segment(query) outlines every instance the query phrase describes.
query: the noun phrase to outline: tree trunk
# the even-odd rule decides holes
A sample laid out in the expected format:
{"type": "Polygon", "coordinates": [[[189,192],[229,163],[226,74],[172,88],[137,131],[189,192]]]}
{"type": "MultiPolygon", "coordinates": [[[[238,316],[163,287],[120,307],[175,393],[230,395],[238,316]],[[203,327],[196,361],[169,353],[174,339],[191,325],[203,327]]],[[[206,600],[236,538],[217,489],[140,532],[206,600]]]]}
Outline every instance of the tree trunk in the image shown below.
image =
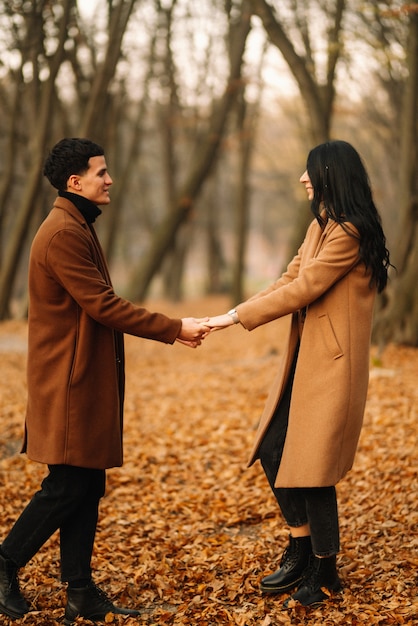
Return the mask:
{"type": "MultiPolygon", "coordinates": [[[[237,126],[238,134],[238,176],[235,206],[236,228],[236,251],[232,282],[232,305],[240,302],[245,298],[244,289],[245,259],[247,247],[248,232],[250,227],[249,220],[250,197],[249,180],[252,153],[254,145],[256,128],[260,108],[262,92],[262,86],[258,90],[257,99],[249,108],[246,98],[245,86],[243,86],[241,96],[238,102],[237,126]]],[[[256,74],[259,78],[258,84],[262,85],[261,76],[261,72],[266,50],[266,45],[261,56],[259,66],[256,74]]]]}
{"type": "Polygon", "coordinates": [[[131,280],[129,294],[132,299],[143,300],[153,277],[159,269],[167,251],[172,249],[178,229],[188,219],[195,200],[215,161],[229,112],[235,100],[237,92],[240,87],[242,60],[247,37],[250,31],[250,15],[246,8],[248,3],[244,0],[240,23],[237,29],[231,61],[230,77],[223,96],[217,108],[215,108],[205,142],[200,141],[196,149],[196,156],[193,161],[194,166],[178,195],[172,210],[168,214],[156,230],[152,241],[151,248],[131,280]]]}
{"type": "Polygon", "coordinates": [[[121,213],[129,182],[137,167],[137,160],[141,150],[145,120],[149,98],[149,84],[153,74],[153,64],[155,60],[156,35],[155,32],[150,42],[150,49],[147,74],[144,79],[143,96],[138,105],[137,112],[130,137],[128,141],[128,145],[124,144],[123,151],[124,159],[122,159],[122,154],[118,160],[123,164],[118,169],[117,177],[112,192],[112,204],[114,208],[110,213],[106,225],[106,229],[103,238],[103,248],[108,261],[110,264],[114,253],[116,239],[121,221],[121,213]]]}
{"type": "MultiPolygon", "coordinates": [[[[335,97],[335,82],[336,68],[341,52],[341,29],[346,0],[336,0],[333,15],[333,26],[328,31],[328,49],[326,81],[322,84],[315,80],[315,62],[312,53],[309,36],[309,26],[303,17],[303,23],[296,24],[300,31],[305,47],[305,55],[298,54],[292,42],[286,33],[282,25],[275,15],[273,8],[264,0],[251,0],[252,12],[260,18],[271,42],[279,49],[298,85],[301,97],[305,105],[309,121],[309,136],[312,147],[329,139],[332,115],[332,110],[335,97]]],[[[300,219],[296,224],[290,245],[290,257],[295,253],[303,238],[312,216],[309,211],[302,211],[300,219]]]]}
{"type": "Polygon", "coordinates": [[[18,262],[27,233],[38,193],[42,174],[45,149],[50,123],[52,104],[54,97],[55,82],[64,54],[64,46],[67,36],[67,25],[70,12],[75,0],[63,0],[63,13],[60,26],[56,51],[50,61],[49,68],[49,78],[43,85],[37,122],[35,129],[33,142],[28,148],[31,155],[31,165],[24,192],[5,254],[4,262],[0,275],[0,319],[4,319],[8,315],[9,304],[18,267],[18,262]]]}
{"type": "Polygon", "coordinates": [[[329,137],[332,107],[335,95],[335,89],[334,85],[336,68],[341,49],[340,40],[340,34],[343,14],[345,6],[345,0],[337,0],[335,4],[334,21],[333,28],[329,30],[327,76],[325,84],[321,85],[315,81],[311,66],[313,62],[309,54],[309,46],[306,44],[307,56],[301,56],[297,53],[293,44],[287,35],[281,23],[276,19],[272,7],[264,0],[251,0],[252,9],[254,14],[261,18],[264,27],[271,41],[280,51],[299,87],[300,93],[305,105],[310,121],[309,129],[312,142],[316,144],[326,141],[329,137]]]}
{"type": "Polygon", "coordinates": [[[211,182],[212,192],[208,194],[208,199],[205,204],[206,208],[207,220],[206,230],[207,236],[207,279],[206,292],[210,294],[217,294],[225,291],[225,282],[222,275],[226,265],[221,243],[219,217],[219,204],[215,189],[217,182],[217,176],[214,172],[211,182]]]}
{"type": "MultiPolygon", "coordinates": [[[[23,79],[21,72],[15,72],[16,80],[8,117],[9,121],[7,132],[6,148],[3,153],[4,168],[0,184],[0,233],[2,228],[6,215],[6,210],[13,185],[14,166],[16,150],[16,133],[19,120],[20,106],[20,101],[23,79]]],[[[3,255],[3,251],[0,246],[0,267],[3,255]]]]}
{"type": "Polygon", "coordinates": [[[418,183],[417,179],[418,161],[418,36],[418,13],[411,12],[410,17],[408,56],[408,65],[409,73],[405,85],[403,109],[400,116],[401,124],[398,200],[399,199],[400,228],[398,240],[392,251],[392,261],[396,267],[396,273],[392,271],[393,285],[389,286],[383,302],[377,314],[373,337],[382,347],[387,341],[392,341],[418,347],[418,301],[417,278],[418,256],[418,183]]]}
{"type": "Polygon", "coordinates": [[[136,0],[121,0],[110,12],[109,36],[106,54],[104,61],[97,70],[91,89],[80,131],[80,136],[93,137],[97,137],[97,141],[102,141],[105,137],[104,132],[106,125],[104,122],[106,115],[107,100],[106,95],[108,91],[109,85],[115,74],[116,67],[121,53],[121,45],[131,13],[136,0]]]}

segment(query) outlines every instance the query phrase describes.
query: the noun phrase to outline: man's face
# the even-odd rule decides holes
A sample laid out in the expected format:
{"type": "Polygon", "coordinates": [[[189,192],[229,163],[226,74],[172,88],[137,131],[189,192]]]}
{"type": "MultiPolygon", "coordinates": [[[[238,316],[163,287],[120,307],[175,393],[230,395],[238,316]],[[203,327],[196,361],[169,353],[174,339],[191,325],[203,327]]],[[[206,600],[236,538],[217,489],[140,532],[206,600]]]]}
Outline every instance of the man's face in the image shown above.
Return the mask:
{"type": "Polygon", "coordinates": [[[82,196],[88,199],[96,205],[104,205],[110,203],[109,189],[113,181],[108,173],[105,158],[104,156],[94,156],[89,159],[89,169],[83,174],[70,176],[67,185],[67,190],[82,196]]]}

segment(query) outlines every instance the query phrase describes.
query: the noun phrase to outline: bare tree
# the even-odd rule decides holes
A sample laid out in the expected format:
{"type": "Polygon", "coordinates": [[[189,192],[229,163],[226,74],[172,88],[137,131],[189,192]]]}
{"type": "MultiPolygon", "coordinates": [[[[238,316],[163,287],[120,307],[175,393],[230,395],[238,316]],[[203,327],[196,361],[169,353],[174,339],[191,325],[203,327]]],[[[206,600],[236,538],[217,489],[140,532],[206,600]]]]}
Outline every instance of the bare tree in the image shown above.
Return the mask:
{"type": "Polygon", "coordinates": [[[122,51],[122,41],[136,0],[108,3],[108,38],[103,60],[98,63],[95,43],[83,29],[83,24],[77,9],[76,0],[62,0],[58,3],[33,1],[14,4],[14,11],[7,13],[12,27],[15,23],[15,51],[19,52],[21,61],[18,69],[10,72],[15,81],[15,98],[17,106],[13,107],[13,92],[9,87],[9,118],[11,122],[8,129],[9,165],[2,173],[0,215],[4,222],[13,183],[17,175],[16,166],[26,169],[21,193],[17,193],[18,207],[9,218],[7,241],[0,276],[0,318],[8,317],[11,299],[30,224],[39,213],[47,189],[42,183],[43,162],[50,139],[70,132],[89,136],[100,142],[112,144],[114,150],[118,150],[118,117],[124,105],[122,87],[115,96],[109,92],[122,51]],[[61,95],[71,81],[69,67],[74,71],[73,94],[70,98],[61,95]],[[87,67],[86,54],[79,54],[82,47],[90,52],[91,67],[87,67]],[[21,20],[15,20],[16,9],[21,20]]]}
{"type": "MultiPolygon", "coordinates": [[[[300,96],[304,103],[309,122],[307,132],[310,147],[329,140],[333,108],[336,92],[336,75],[337,65],[343,51],[342,34],[344,12],[346,7],[346,0],[326,1],[322,3],[309,0],[289,0],[286,5],[279,8],[279,2],[270,3],[265,0],[251,0],[252,13],[258,16],[261,20],[271,43],[279,49],[299,88],[300,96]],[[325,69],[319,70],[315,44],[318,39],[318,23],[325,23],[326,51],[325,69]],[[293,16],[293,21],[280,16],[280,8],[287,8],[287,13],[293,16]],[[311,21],[314,10],[315,22],[311,21]]],[[[295,225],[290,248],[291,257],[299,245],[311,216],[304,211],[295,225]]]]}
{"type": "Polygon", "coordinates": [[[155,32],[150,41],[150,49],[148,63],[149,68],[144,78],[143,89],[142,88],[143,96],[139,102],[132,106],[136,111],[136,115],[133,115],[132,124],[129,135],[125,141],[117,142],[122,144],[119,148],[118,158],[115,157],[112,162],[121,164],[117,170],[115,185],[112,189],[112,204],[119,209],[111,211],[107,221],[105,232],[103,238],[103,248],[109,263],[111,263],[115,250],[116,239],[121,225],[121,213],[124,206],[124,198],[126,197],[130,181],[135,176],[138,165],[138,159],[141,149],[144,132],[147,109],[149,102],[149,84],[152,77],[153,69],[153,61],[155,53],[156,37],[155,32]]]}
{"type": "Polygon", "coordinates": [[[387,299],[383,300],[378,314],[373,337],[383,346],[389,340],[418,347],[418,300],[417,279],[418,257],[418,184],[417,180],[418,156],[418,12],[412,10],[409,14],[409,31],[407,57],[408,76],[404,84],[402,109],[400,117],[400,137],[399,166],[397,191],[399,219],[399,232],[391,255],[397,270],[392,273],[393,282],[388,290],[387,299]]]}
{"type": "Polygon", "coordinates": [[[286,28],[284,19],[280,18],[280,8],[276,12],[273,7],[279,3],[270,4],[265,0],[251,0],[251,5],[254,15],[260,17],[271,43],[279,49],[299,87],[301,97],[305,104],[308,117],[310,121],[308,130],[310,137],[310,142],[316,144],[329,139],[332,111],[335,95],[335,81],[337,64],[342,52],[342,26],[346,0],[337,0],[333,2],[327,2],[322,11],[319,2],[315,8],[317,14],[314,27],[310,24],[311,8],[312,3],[308,0],[292,0],[289,4],[288,8],[294,17],[294,22],[286,28]],[[318,70],[313,40],[317,36],[318,20],[324,20],[327,25],[326,33],[327,37],[326,48],[327,60],[323,79],[319,78],[320,74],[318,70]],[[299,40],[302,50],[298,53],[296,43],[291,39],[292,33],[299,40]]]}
{"type": "MultiPolygon", "coordinates": [[[[1,230],[0,317],[7,316],[16,295],[21,302],[24,279],[23,261],[28,255],[30,229],[34,229],[51,203],[44,201],[50,187],[40,179],[47,145],[64,135],[86,134],[104,145],[114,180],[112,205],[98,225],[109,257],[119,260],[128,255],[132,272],[129,296],[142,299],[147,294],[154,276],[166,276],[165,295],[180,296],[183,270],[191,241],[206,228],[211,287],[233,289],[233,302],[241,299],[251,200],[261,193],[269,208],[255,217],[262,237],[271,244],[273,219],[277,219],[276,192],[291,201],[295,197],[286,180],[283,156],[272,143],[290,135],[285,122],[275,125],[275,133],[266,132],[273,160],[262,150],[253,151],[262,175],[260,188],[249,187],[255,176],[249,176],[254,142],[258,103],[247,99],[246,76],[257,72],[252,48],[247,47],[251,16],[258,16],[273,49],[279,51],[301,93],[291,110],[306,111],[291,140],[296,152],[328,138],[341,124],[341,107],[336,106],[337,79],[354,66],[350,43],[366,46],[377,60],[369,78],[380,77],[388,98],[382,107],[375,97],[373,132],[353,115],[353,131],[359,134],[368,155],[382,154],[400,170],[397,198],[401,205],[402,229],[392,257],[399,270],[382,306],[384,337],[414,342],[415,304],[412,285],[416,260],[416,184],[413,173],[416,168],[416,92],[413,44],[413,11],[409,15],[401,0],[364,1],[361,5],[337,0],[202,0],[197,9],[193,0],[100,0],[94,19],[85,11],[88,4],[74,0],[13,0],[0,0],[0,16],[4,27],[0,36],[0,103],[3,115],[0,121],[0,147],[4,156],[0,164],[0,220],[1,230]],[[410,17],[409,87],[405,90],[405,61],[399,56],[393,61],[393,51],[402,49],[410,17]],[[235,238],[235,250],[221,248],[227,232],[228,242],[235,238]],[[357,29],[360,17],[366,27],[357,29]],[[396,123],[402,118],[403,130],[396,123]]],[[[270,112],[260,107],[260,129],[267,127],[270,112]]],[[[290,228],[290,218],[284,217],[286,228],[279,231],[283,245],[290,228]]],[[[370,115],[365,106],[368,85],[358,85],[364,95],[361,109],[370,115]]],[[[347,103],[347,95],[338,91],[338,105],[347,103]]],[[[295,238],[298,244],[306,225],[304,220],[295,238]]]]}
{"type": "MultiPolygon", "coordinates": [[[[160,74],[160,87],[163,93],[163,101],[159,103],[157,110],[158,125],[160,130],[162,177],[164,187],[165,213],[169,213],[174,205],[178,186],[179,166],[176,150],[176,137],[175,129],[182,114],[182,108],[177,81],[177,69],[173,53],[172,33],[174,13],[178,0],[172,0],[171,4],[164,7],[159,0],[155,0],[162,27],[165,33],[164,42],[164,51],[162,59],[162,74],[160,74]]],[[[163,273],[164,291],[171,300],[180,300],[182,292],[182,280],[185,261],[191,238],[192,224],[185,222],[180,226],[176,236],[172,243],[172,249],[167,251],[162,267],[163,273]]]]}
{"type": "Polygon", "coordinates": [[[256,73],[258,79],[258,89],[257,96],[251,104],[246,101],[246,89],[245,81],[243,81],[241,92],[237,102],[237,131],[238,135],[237,164],[237,178],[235,202],[235,219],[236,249],[232,280],[231,303],[241,302],[244,298],[244,280],[245,260],[247,248],[247,243],[250,227],[250,187],[249,183],[252,153],[254,148],[257,123],[259,118],[263,85],[261,79],[261,71],[267,46],[264,46],[256,73]]]}
{"type": "MultiPolygon", "coordinates": [[[[4,319],[9,314],[9,302],[22,250],[33,212],[39,196],[39,185],[42,173],[43,157],[49,130],[52,106],[54,99],[55,82],[64,54],[64,46],[67,39],[67,29],[70,13],[74,6],[74,0],[63,0],[62,6],[63,14],[58,26],[55,51],[49,56],[45,58],[48,70],[48,78],[40,85],[35,81],[34,89],[39,97],[39,103],[33,135],[27,149],[30,159],[30,166],[27,173],[25,189],[18,209],[5,253],[0,275],[0,319],[4,319]]],[[[43,30],[38,28],[32,30],[30,22],[27,26],[28,37],[36,36],[34,48],[38,50],[43,47],[43,30]]],[[[33,3],[31,9],[27,16],[29,21],[38,20],[43,14],[43,3],[33,3]]],[[[34,55],[32,61],[34,75],[38,75],[38,57],[34,55]]]]}
{"type": "Polygon", "coordinates": [[[89,97],[87,101],[80,130],[82,136],[97,137],[99,141],[103,141],[105,134],[103,130],[107,127],[105,123],[108,104],[106,96],[108,94],[109,86],[115,75],[116,68],[121,54],[122,41],[126,31],[130,16],[134,7],[136,0],[121,0],[119,3],[109,2],[109,14],[108,43],[104,60],[97,67],[91,87],[89,97]]]}
{"type": "Polygon", "coordinates": [[[142,300],[145,295],[153,277],[160,267],[167,252],[172,249],[173,243],[180,227],[186,222],[203,183],[208,176],[215,162],[229,113],[236,97],[237,91],[240,87],[242,59],[248,34],[250,30],[250,14],[247,0],[243,0],[240,6],[240,19],[234,31],[234,38],[231,51],[230,73],[224,93],[220,101],[216,103],[213,109],[212,118],[207,131],[196,146],[191,168],[181,188],[178,193],[173,207],[155,230],[150,248],[132,279],[129,294],[131,298],[142,300]]]}
{"type": "MultiPolygon", "coordinates": [[[[9,122],[7,126],[4,130],[6,137],[3,152],[3,159],[4,167],[0,183],[0,233],[5,219],[6,209],[9,201],[13,186],[14,174],[14,169],[13,164],[15,163],[17,143],[17,133],[20,116],[20,104],[23,81],[21,67],[16,72],[15,79],[10,90],[10,95],[3,91],[2,95],[3,105],[3,111],[7,111],[7,118],[9,122]]],[[[0,246],[0,260],[2,257],[2,251],[0,246]]]]}

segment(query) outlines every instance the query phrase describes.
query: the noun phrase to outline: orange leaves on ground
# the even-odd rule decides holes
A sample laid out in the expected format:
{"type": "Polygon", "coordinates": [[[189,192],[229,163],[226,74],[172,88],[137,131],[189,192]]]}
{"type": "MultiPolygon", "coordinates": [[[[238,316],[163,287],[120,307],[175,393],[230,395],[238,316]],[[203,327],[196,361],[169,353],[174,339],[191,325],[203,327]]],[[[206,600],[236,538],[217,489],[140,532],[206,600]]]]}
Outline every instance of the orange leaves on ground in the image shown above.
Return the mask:
{"type": "MultiPolygon", "coordinates": [[[[345,589],[320,607],[306,608],[296,605],[284,611],[283,598],[259,594],[259,578],[277,568],[288,534],[259,465],[245,469],[257,422],[283,350],[286,319],[248,333],[238,326],[213,334],[196,350],[127,337],[127,387],[125,421],[125,465],[108,472],[107,494],[102,503],[94,559],[95,581],[119,604],[141,609],[140,618],[109,615],[106,622],[115,625],[259,626],[300,625],[413,625],[418,619],[416,588],[418,556],[417,458],[418,350],[389,346],[383,355],[381,366],[372,366],[365,421],[355,466],[338,488],[342,547],[338,562],[345,589]]],[[[19,454],[25,407],[25,322],[0,323],[1,378],[0,387],[0,530],[3,537],[42,479],[45,470],[19,454]]],[[[58,537],[54,535],[21,573],[21,587],[31,605],[31,612],[18,622],[30,626],[53,626],[62,623],[66,592],[60,582],[58,537]]],[[[154,303],[148,307],[178,317],[219,313],[230,308],[224,298],[182,304],[154,303]]],[[[0,624],[13,624],[5,617],[0,624]]],[[[89,624],[79,618],[76,624],[89,624]]]]}

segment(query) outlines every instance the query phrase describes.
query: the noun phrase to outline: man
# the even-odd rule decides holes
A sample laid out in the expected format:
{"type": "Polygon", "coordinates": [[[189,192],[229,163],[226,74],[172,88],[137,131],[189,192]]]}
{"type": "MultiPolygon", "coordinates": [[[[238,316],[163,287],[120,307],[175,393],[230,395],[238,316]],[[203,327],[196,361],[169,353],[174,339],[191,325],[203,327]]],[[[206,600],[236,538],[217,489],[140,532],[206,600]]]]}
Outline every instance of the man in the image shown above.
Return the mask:
{"type": "Polygon", "coordinates": [[[28,398],[23,449],[31,459],[48,465],[49,473],[0,546],[0,613],[18,619],[30,609],[20,591],[17,574],[56,530],[60,531],[61,577],[68,585],[64,624],[69,625],[79,616],[93,620],[103,619],[107,613],[139,616],[139,611],[118,607],[93,583],[90,566],[98,517],[99,502],[105,491],[105,469],[123,465],[122,435],[124,387],[124,333],[172,344],[176,340],[192,347],[199,345],[207,332],[204,321],[192,318],[172,319],[160,313],[152,313],[116,295],[112,287],[106,262],[92,223],[102,211],[96,206],[110,204],[109,189],[112,183],[102,148],[88,139],[62,139],[52,150],[45,163],[44,174],[58,192],[53,208],[37,232],[32,245],[29,264],[28,373],[28,398]]]}

